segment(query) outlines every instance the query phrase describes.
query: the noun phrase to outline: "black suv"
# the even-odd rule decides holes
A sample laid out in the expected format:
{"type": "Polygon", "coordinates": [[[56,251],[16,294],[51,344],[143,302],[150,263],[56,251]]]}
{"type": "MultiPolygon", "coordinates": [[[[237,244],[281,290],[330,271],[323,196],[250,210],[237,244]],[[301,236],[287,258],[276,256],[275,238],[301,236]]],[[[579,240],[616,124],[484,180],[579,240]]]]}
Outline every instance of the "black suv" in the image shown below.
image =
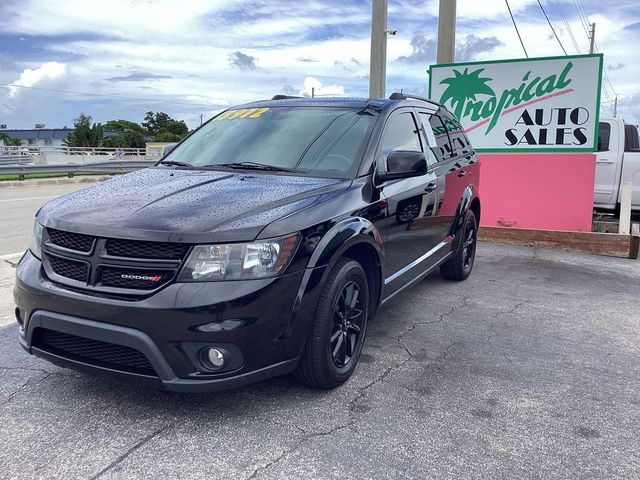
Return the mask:
{"type": "Polygon", "coordinates": [[[446,279],[464,280],[473,267],[480,211],[477,158],[459,122],[442,105],[417,97],[394,93],[389,99],[305,99],[280,96],[226,110],[195,130],[153,167],[122,176],[48,202],[36,215],[33,244],[19,262],[14,293],[20,341],[26,351],[59,365],[177,391],[205,391],[233,387],[292,372],[302,383],[328,389],[347,381],[357,365],[368,323],[379,306],[438,267],[446,279]]]}

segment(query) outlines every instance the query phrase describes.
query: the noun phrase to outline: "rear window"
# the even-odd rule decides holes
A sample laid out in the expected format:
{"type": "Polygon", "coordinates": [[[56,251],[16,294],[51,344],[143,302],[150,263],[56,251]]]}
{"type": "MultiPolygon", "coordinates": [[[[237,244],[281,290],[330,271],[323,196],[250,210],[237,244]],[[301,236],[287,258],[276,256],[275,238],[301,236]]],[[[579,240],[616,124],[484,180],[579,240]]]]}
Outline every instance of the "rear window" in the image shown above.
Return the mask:
{"type": "Polygon", "coordinates": [[[640,144],[638,132],[638,127],[635,125],[626,124],[625,127],[625,150],[627,152],[640,150],[640,144]]]}
{"type": "Polygon", "coordinates": [[[600,122],[598,128],[598,142],[597,151],[609,151],[609,146],[611,129],[610,124],[600,122]]]}
{"type": "Polygon", "coordinates": [[[231,163],[254,162],[292,170],[301,174],[341,178],[352,177],[359,165],[360,150],[365,142],[373,116],[351,108],[305,107],[284,107],[277,106],[246,109],[232,109],[220,114],[195,132],[168,155],[167,160],[187,163],[195,166],[210,167],[231,163]]]}

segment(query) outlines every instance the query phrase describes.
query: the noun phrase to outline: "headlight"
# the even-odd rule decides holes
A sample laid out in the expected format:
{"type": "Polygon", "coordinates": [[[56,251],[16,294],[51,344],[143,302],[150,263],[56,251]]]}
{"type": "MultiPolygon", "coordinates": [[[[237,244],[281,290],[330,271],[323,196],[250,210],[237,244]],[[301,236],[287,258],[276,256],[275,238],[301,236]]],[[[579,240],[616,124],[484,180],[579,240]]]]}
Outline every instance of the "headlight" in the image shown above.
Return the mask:
{"type": "Polygon", "coordinates": [[[40,259],[42,258],[43,228],[43,226],[36,220],[34,220],[33,231],[30,246],[29,248],[33,255],[40,259]]]}
{"type": "Polygon", "coordinates": [[[201,245],[194,247],[180,275],[179,281],[214,281],[252,279],[276,276],[285,269],[292,257],[298,244],[299,235],[295,234],[285,237],[240,244],[201,245]]]}

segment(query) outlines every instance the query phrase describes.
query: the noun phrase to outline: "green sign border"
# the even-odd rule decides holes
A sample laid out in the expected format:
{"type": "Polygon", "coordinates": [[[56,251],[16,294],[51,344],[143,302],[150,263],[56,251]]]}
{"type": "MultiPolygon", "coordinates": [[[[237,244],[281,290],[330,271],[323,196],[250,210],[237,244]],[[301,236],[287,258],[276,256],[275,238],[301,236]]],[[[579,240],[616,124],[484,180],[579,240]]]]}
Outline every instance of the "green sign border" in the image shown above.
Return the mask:
{"type": "Polygon", "coordinates": [[[574,55],[528,58],[466,62],[442,64],[432,64],[427,71],[429,78],[429,82],[428,97],[432,98],[432,71],[437,68],[446,68],[456,66],[511,63],[531,62],[553,60],[560,60],[576,58],[599,58],[598,87],[596,103],[596,115],[595,122],[594,143],[592,147],[574,148],[515,148],[511,147],[496,149],[498,148],[478,148],[474,151],[487,153],[514,152],[593,152],[597,151],[598,130],[601,96],[603,68],[603,53],[596,54],[574,55]]]}

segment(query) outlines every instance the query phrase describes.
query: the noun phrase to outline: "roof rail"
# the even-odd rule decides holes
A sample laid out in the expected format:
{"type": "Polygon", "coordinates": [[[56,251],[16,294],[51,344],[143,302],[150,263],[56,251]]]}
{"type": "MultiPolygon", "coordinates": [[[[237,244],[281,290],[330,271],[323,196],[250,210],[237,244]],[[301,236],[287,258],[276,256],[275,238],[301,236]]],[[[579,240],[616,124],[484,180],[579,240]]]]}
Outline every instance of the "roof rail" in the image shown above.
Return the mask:
{"type": "Polygon", "coordinates": [[[412,99],[426,102],[440,107],[440,104],[430,99],[416,95],[403,93],[404,92],[393,92],[389,97],[390,100],[403,100],[412,99]]]}
{"type": "Polygon", "coordinates": [[[305,97],[297,96],[285,95],[281,94],[277,94],[272,97],[271,100],[276,100],[295,99],[301,99],[305,97]]]}

